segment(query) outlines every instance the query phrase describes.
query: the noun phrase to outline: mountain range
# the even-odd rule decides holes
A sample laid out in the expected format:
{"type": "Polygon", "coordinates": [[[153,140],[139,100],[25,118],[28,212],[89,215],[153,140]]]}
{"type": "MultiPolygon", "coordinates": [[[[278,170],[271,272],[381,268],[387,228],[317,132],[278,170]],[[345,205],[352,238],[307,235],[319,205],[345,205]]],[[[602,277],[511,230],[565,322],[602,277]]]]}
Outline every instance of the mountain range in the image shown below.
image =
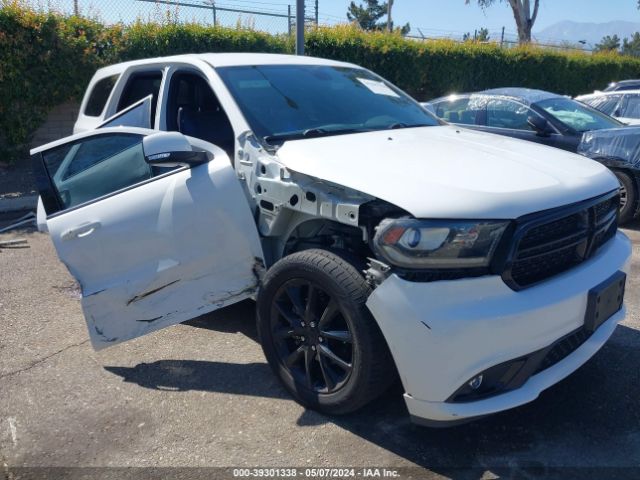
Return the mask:
{"type": "Polygon", "coordinates": [[[572,43],[576,43],[580,41],[584,41],[589,45],[593,45],[600,42],[603,37],[607,35],[618,35],[621,39],[630,36],[635,32],[640,31],[640,23],[627,21],[612,21],[604,23],[597,23],[577,22],[568,20],[564,20],[540,30],[534,29],[533,35],[534,39],[541,43],[551,43],[556,44],[564,41],[572,43]]]}

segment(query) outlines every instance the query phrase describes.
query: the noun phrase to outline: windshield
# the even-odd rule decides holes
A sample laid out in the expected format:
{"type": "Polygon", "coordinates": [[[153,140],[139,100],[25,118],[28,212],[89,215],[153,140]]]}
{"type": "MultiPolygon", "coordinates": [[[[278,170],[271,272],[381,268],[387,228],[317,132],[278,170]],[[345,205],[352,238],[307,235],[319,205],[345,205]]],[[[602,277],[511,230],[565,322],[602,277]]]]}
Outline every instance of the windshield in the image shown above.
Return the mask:
{"type": "Polygon", "coordinates": [[[216,70],[228,88],[255,134],[268,144],[277,145],[289,139],[324,136],[387,129],[438,125],[439,121],[412,99],[387,82],[363,69],[314,65],[265,65],[251,66],[220,67],[216,70]]]}
{"type": "Polygon", "coordinates": [[[579,132],[621,127],[623,124],[608,116],[588,106],[568,98],[561,97],[557,97],[535,103],[534,105],[542,109],[567,126],[579,132]]]}

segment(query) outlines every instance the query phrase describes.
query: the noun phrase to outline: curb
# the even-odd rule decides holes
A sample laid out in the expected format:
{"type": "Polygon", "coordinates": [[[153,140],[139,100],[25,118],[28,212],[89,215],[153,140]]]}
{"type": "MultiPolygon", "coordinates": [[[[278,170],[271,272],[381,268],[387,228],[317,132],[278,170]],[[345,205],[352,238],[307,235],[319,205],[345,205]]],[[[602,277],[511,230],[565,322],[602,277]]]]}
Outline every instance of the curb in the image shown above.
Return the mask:
{"type": "Polygon", "coordinates": [[[27,196],[8,198],[0,198],[0,213],[7,213],[19,211],[30,210],[35,211],[37,207],[38,195],[27,195],[27,196]]]}

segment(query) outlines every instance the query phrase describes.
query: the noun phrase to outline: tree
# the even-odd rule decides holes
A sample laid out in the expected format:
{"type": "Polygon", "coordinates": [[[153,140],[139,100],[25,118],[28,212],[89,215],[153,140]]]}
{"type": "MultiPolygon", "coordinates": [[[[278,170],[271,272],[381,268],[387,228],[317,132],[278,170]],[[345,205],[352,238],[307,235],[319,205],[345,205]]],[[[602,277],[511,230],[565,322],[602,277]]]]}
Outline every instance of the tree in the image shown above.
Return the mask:
{"type": "Polygon", "coordinates": [[[378,21],[387,14],[388,7],[387,3],[381,3],[377,0],[364,0],[364,6],[361,4],[356,4],[353,0],[349,5],[347,13],[347,17],[350,21],[355,22],[364,30],[379,30],[386,27],[386,22],[380,24],[378,21]]]}
{"type": "Polygon", "coordinates": [[[618,51],[621,46],[621,42],[619,37],[615,33],[612,37],[608,35],[602,38],[602,40],[594,46],[594,51],[598,52],[613,51],[618,51]]]}
{"type": "Polygon", "coordinates": [[[347,17],[350,21],[355,22],[364,30],[370,31],[373,30],[392,30],[399,31],[403,36],[410,32],[410,24],[408,23],[401,27],[393,29],[393,22],[383,21],[378,21],[387,15],[389,20],[391,11],[388,3],[380,3],[379,0],[364,0],[364,4],[356,4],[353,0],[349,5],[347,13],[347,17]]]}
{"type": "Polygon", "coordinates": [[[486,42],[490,40],[489,30],[486,28],[481,28],[478,30],[476,30],[474,34],[468,33],[463,34],[463,41],[469,41],[486,42]]]}
{"type": "Polygon", "coordinates": [[[622,45],[621,52],[624,55],[629,55],[633,56],[638,57],[640,56],[640,32],[636,32],[629,39],[625,38],[622,45]]]}
{"type": "MultiPolygon", "coordinates": [[[[518,32],[519,42],[522,43],[531,43],[531,34],[532,28],[537,18],[540,0],[481,0],[477,0],[480,7],[485,9],[497,2],[508,1],[508,2],[512,9],[518,32]],[[533,1],[533,9],[531,9],[531,2],[533,1]]],[[[465,0],[466,5],[467,4],[471,3],[471,0],[465,0]]]]}

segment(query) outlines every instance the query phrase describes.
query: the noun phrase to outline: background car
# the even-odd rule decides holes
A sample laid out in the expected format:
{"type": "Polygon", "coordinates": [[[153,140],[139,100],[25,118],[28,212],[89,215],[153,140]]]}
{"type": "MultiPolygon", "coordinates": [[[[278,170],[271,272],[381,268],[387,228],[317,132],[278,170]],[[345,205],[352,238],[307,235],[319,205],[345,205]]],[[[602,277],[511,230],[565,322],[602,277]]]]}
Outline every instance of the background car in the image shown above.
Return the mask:
{"type": "Polygon", "coordinates": [[[599,161],[610,168],[616,175],[621,184],[620,197],[620,222],[630,221],[639,211],[638,194],[640,187],[640,160],[635,158],[635,146],[640,142],[640,127],[629,127],[615,119],[585,104],[564,96],[545,91],[521,88],[500,88],[469,94],[456,94],[439,98],[422,105],[445,121],[478,130],[518,138],[559,148],[584,155],[599,161]],[[585,144],[585,132],[589,132],[588,141],[585,144]],[[624,138],[624,142],[616,142],[616,138],[624,138]]]}
{"type": "Polygon", "coordinates": [[[576,97],[576,100],[584,103],[602,112],[615,118],[623,123],[633,125],[640,124],[640,89],[636,90],[603,92],[596,92],[589,94],[576,97]]]}
{"type": "Polygon", "coordinates": [[[605,92],[616,91],[622,91],[640,89],[640,79],[632,79],[628,80],[624,80],[616,82],[611,82],[604,90],[605,92]]]}

